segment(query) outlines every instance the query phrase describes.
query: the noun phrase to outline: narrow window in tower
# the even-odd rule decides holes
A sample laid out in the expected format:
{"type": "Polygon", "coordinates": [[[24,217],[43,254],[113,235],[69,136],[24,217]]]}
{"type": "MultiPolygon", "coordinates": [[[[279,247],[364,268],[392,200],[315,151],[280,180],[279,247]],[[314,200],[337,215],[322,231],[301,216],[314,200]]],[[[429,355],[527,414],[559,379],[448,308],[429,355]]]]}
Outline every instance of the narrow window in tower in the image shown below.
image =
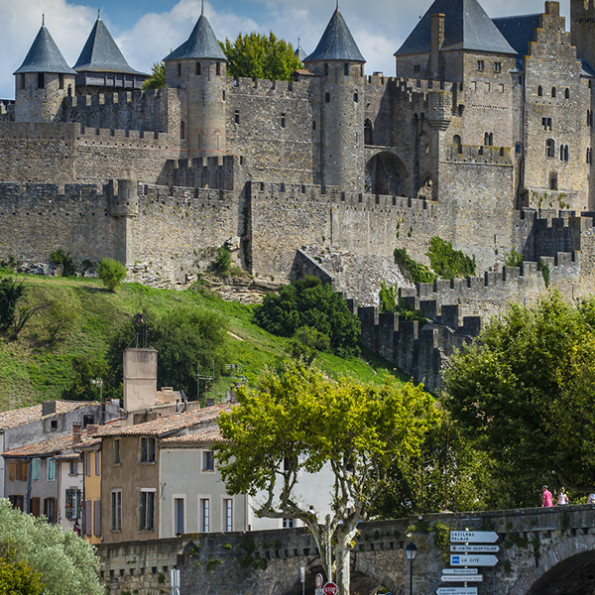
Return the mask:
{"type": "Polygon", "coordinates": [[[515,146],[515,152],[517,155],[521,153],[521,149],[522,149],[521,143],[516,143],[515,146]]]}
{"type": "Polygon", "coordinates": [[[72,96],[72,85],[68,85],[68,91],[67,89],[68,97],[70,97],[72,96]]]}
{"type": "Polygon", "coordinates": [[[568,88],[566,88],[565,91],[565,99],[569,99],[570,97],[570,93],[568,88]]]}
{"type": "Polygon", "coordinates": [[[181,63],[178,63],[177,66],[177,73],[178,77],[181,77],[181,63]]]}
{"type": "Polygon", "coordinates": [[[227,91],[223,90],[222,95],[222,100],[225,101],[226,101],[226,92],[227,91]]]}
{"type": "Polygon", "coordinates": [[[350,64],[346,63],[344,65],[344,74],[345,76],[349,76],[349,65],[350,64]]]}
{"type": "Polygon", "coordinates": [[[552,139],[548,139],[546,142],[546,157],[550,158],[554,158],[555,156],[555,141],[552,139]]]}
{"type": "Polygon", "coordinates": [[[240,122],[240,111],[236,109],[235,112],[235,116],[234,120],[236,124],[239,124],[240,122]]]}
{"type": "Polygon", "coordinates": [[[325,93],[325,101],[326,103],[330,103],[330,93],[325,93]]]}
{"type": "Polygon", "coordinates": [[[592,126],[592,119],[591,110],[587,110],[587,126],[592,126]]]}
{"type": "Polygon", "coordinates": [[[460,135],[454,135],[453,140],[453,144],[455,147],[457,155],[458,154],[462,153],[462,146],[461,139],[460,135]]]}
{"type": "Polygon", "coordinates": [[[358,103],[359,100],[358,93],[354,93],[354,102],[357,103],[358,103]]]}
{"type": "Polygon", "coordinates": [[[485,67],[485,64],[483,60],[477,60],[477,70],[479,71],[483,71],[485,67]]]}
{"type": "Polygon", "coordinates": [[[421,65],[417,64],[415,64],[414,67],[414,73],[420,73],[421,71],[421,65]]]}
{"type": "Polygon", "coordinates": [[[544,118],[546,117],[542,118],[542,125],[544,129],[544,130],[551,131],[552,129],[552,119],[550,118],[544,118]]]}
{"type": "Polygon", "coordinates": [[[494,62],[493,68],[494,66],[494,72],[498,72],[497,73],[501,72],[502,68],[502,66],[501,62],[494,62]]]}
{"type": "Polygon", "coordinates": [[[558,176],[556,172],[552,172],[550,175],[550,182],[549,187],[550,185],[550,190],[558,190],[558,176]]]}
{"type": "Polygon", "coordinates": [[[587,164],[591,164],[592,162],[592,148],[588,148],[586,152],[586,162],[587,164]]]}
{"type": "Polygon", "coordinates": [[[567,162],[569,161],[569,149],[568,145],[565,145],[564,152],[564,161],[567,162]]]}
{"type": "Polygon", "coordinates": [[[20,77],[20,87],[21,89],[25,89],[26,85],[26,76],[25,74],[21,74],[20,77]]]}
{"type": "Polygon", "coordinates": [[[221,64],[222,63],[218,62],[216,64],[216,75],[219,76],[221,75],[221,64]]]}
{"type": "Polygon", "coordinates": [[[315,131],[316,131],[317,125],[316,126],[316,121],[313,121],[312,126],[312,130],[315,131]]]}
{"type": "Polygon", "coordinates": [[[181,121],[180,126],[180,138],[183,139],[185,138],[185,125],[184,121],[181,121]]]}
{"type": "Polygon", "coordinates": [[[59,74],[59,89],[64,89],[64,76],[63,74],[59,74]]]}
{"type": "Polygon", "coordinates": [[[556,98],[556,88],[554,87],[552,87],[551,93],[551,97],[554,98],[556,98]]]}
{"type": "Polygon", "coordinates": [[[539,87],[538,85],[537,94],[539,96],[543,96],[543,89],[541,85],[539,87]]]}
{"type": "Polygon", "coordinates": [[[44,73],[38,73],[37,78],[37,88],[39,89],[43,89],[45,86],[45,78],[44,73]]]}
{"type": "Polygon", "coordinates": [[[329,72],[329,66],[326,62],[324,65],[324,75],[327,76],[328,76],[329,72]]]}
{"type": "Polygon", "coordinates": [[[285,113],[281,113],[281,127],[284,128],[286,127],[286,115],[285,113]]]}
{"type": "Polygon", "coordinates": [[[196,64],[196,75],[201,75],[201,64],[202,63],[198,62],[196,64]]]}

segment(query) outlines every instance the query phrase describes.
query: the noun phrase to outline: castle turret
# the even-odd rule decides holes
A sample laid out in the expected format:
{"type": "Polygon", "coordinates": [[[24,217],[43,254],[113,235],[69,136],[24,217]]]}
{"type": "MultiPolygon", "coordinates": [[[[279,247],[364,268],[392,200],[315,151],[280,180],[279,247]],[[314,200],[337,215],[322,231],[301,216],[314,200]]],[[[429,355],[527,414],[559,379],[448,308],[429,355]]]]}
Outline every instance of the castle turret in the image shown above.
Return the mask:
{"type": "Polygon", "coordinates": [[[87,94],[109,92],[115,92],[125,90],[141,89],[148,75],[137,71],[130,67],[99,15],[77,61],[73,68],[77,72],[76,79],[77,93],[82,94],[87,94]]]}
{"type": "Polygon", "coordinates": [[[316,49],[304,61],[305,67],[319,75],[320,137],[319,141],[321,154],[321,183],[327,185],[335,185],[346,191],[362,191],[364,182],[364,74],[363,69],[365,61],[356,44],[341,13],[337,7],[316,49]]]}
{"type": "Polygon", "coordinates": [[[175,87],[185,90],[183,108],[183,119],[180,123],[180,138],[185,139],[189,158],[222,155],[226,150],[225,106],[226,58],[203,11],[188,40],[164,59],[166,83],[167,87],[175,87]]]}
{"type": "Polygon", "coordinates": [[[577,49],[577,57],[585,62],[595,69],[595,4],[594,0],[570,0],[571,42],[577,49]]]}
{"type": "Polygon", "coordinates": [[[75,82],[75,71],[69,67],[46,27],[43,23],[22,65],[14,74],[16,78],[16,91],[15,120],[25,122],[51,122],[55,120],[61,107],[64,98],[72,94],[75,82]]]}

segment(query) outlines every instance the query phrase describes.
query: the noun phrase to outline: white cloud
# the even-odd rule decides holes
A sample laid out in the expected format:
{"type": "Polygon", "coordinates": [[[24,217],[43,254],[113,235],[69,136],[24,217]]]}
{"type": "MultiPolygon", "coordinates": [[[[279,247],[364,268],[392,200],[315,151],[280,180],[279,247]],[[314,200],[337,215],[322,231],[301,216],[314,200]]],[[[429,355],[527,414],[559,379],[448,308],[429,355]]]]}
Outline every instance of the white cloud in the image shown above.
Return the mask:
{"type": "Polygon", "coordinates": [[[45,14],[45,23],[69,65],[74,64],[90,31],[97,14],[96,10],[89,7],[68,5],[65,0],[0,0],[0,65],[0,98],[14,98],[14,78],[12,74],[22,63],[42,23],[42,14],[45,14]]]}
{"type": "MultiPolygon", "coordinates": [[[[0,73],[0,97],[14,97],[14,83],[12,72],[18,68],[25,56],[41,24],[41,15],[45,12],[47,26],[69,64],[74,64],[90,31],[96,17],[96,9],[86,6],[68,4],[67,0],[0,0],[0,63],[4,69],[0,73]]],[[[238,33],[258,31],[266,34],[270,31],[296,45],[299,37],[306,53],[314,50],[334,10],[334,2],[315,0],[251,0],[250,4],[242,0],[238,2],[243,14],[219,9],[216,3],[206,2],[205,12],[217,37],[235,39],[238,33]],[[244,16],[248,5],[256,7],[252,15],[244,16]]],[[[420,4],[400,0],[378,0],[373,3],[365,3],[360,0],[340,0],[340,8],[367,63],[366,69],[368,73],[379,70],[389,76],[394,74],[394,53],[433,1],[423,0],[420,4]]],[[[153,63],[160,60],[186,40],[200,13],[200,3],[195,0],[179,0],[168,12],[148,13],[128,28],[123,23],[111,23],[109,14],[102,15],[131,66],[149,73],[153,63]]],[[[539,13],[544,11],[544,0],[484,0],[480,3],[491,17],[518,14],[539,13]]],[[[568,16],[568,1],[561,2],[562,15],[568,16]]]]}

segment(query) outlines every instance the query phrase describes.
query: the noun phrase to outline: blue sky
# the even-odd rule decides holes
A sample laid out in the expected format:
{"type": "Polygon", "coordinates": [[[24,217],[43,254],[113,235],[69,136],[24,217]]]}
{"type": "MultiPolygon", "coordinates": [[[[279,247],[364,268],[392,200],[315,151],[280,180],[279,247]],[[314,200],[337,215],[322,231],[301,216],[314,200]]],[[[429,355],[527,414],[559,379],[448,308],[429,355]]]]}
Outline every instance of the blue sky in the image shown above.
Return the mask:
{"type": "MultiPolygon", "coordinates": [[[[96,4],[84,0],[0,0],[0,98],[14,98],[14,78],[12,74],[21,64],[41,24],[41,16],[44,12],[46,25],[70,65],[75,62],[94,23],[98,10],[132,67],[150,73],[151,65],[185,41],[200,13],[202,0],[97,0],[96,4]]],[[[235,38],[239,32],[272,32],[296,45],[299,37],[306,52],[313,51],[335,7],[335,0],[211,0],[205,0],[205,12],[218,38],[235,38]]],[[[359,0],[340,0],[340,8],[367,62],[366,72],[381,71],[388,75],[394,75],[394,53],[415,25],[418,19],[431,5],[432,0],[376,0],[370,3],[359,0]]],[[[490,17],[544,12],[544,0],[479,0],[490,17]]],[[[569,0],[561,0],[561,13],[567,17],[569,0]]]]}

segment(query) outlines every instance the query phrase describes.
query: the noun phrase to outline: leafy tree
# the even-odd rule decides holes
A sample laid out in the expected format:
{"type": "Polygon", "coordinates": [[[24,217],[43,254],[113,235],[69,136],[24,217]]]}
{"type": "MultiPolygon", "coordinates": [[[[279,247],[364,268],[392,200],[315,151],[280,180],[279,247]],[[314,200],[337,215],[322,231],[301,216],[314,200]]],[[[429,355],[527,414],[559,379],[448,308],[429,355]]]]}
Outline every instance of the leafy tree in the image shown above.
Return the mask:
{"type": "Polygon", "coordinates": [[[431,267],[436,274],[442,278],[450,279],[475,275],[476,264],[475,257],[468,257],[461,251],[454,250],[451,242],[447,242],[438,236],[433,236],[430,241],[430,247],[427,254],[430,259],[431,267]]]}
{"type": "Polygon", "coordinates": [[[576,305],[568,304],[555,292],[545,297],[532,309],[514,304],[502,320],[493,320],[477,340],[454,356],[444,375],[447,396],[444,402],[460,428],[494,459],[499,461],[499,506],[535,505],[538,495],[537,489],[543,483],[563,485],[571,489],[587,493],[591,490],[595,468],[595,452],[592,446],[595,440],[595,371],[592,366],[595,356],[595,301],[591,299],[576,305]]]}
{"type": "Polygon", "coordinates": [[[74,373],[74,378],[70,387],[62,393],[62,398],[67,400],[84,401],[82,400],[99,401],[101,396],[101,391],[97,385],[92,382],[100,377],[106,386],[103,391],[104,398],[108,397],[111,392],[108,385],[110,376],[106,362],[100,359],[96,359],[83,355],[72,357],[72,366],[74,373]]]}
{"type": "MultiPolygon", "coordinates": [[[[79,537],[72,531],[63,531],[60,527],[48,524],[44,518],[37,518],[12,508],[8,499],[0,499],[0,544],[14,552],[14,560],[29,567],[36,573],[41,574],[41,580],[44,584],[43,595],[100,595],[104,592],[98,580],[99,560],[92,546],[79,537]]],[[[33,590],[25,592],[33,594],[40,592],[33,590]]],[[[34,574],[31,583],[35,585],[34,574]]]]}
{"type": "Polygon", "coordinates": [[[317,371],[300,367],[290,367],[279,375],[268,372],[260,380],[256,391],[249,392],[242,386],[238,395],[240,406],[221,416],[219,424],[224,441],[217,447],[217,461],[228,493],[264,494],[262,503],[256,510],[257,515],[270,518],[289,518],[303,521],[315,540],[328,580],[335,576],[342,595],[350,593],[350,552],[356,542],[358,523],[367,519],[371,508],[387,487],[390,469],[398,462],[419,454],[425,433],[438,422],[440,414],[431,397],[420,388],[409,385],[398,387],[390,381],[381,386],[365,386],[345,377],[336,383],[326,379],[317,371]],[[331,482],[327,487],[332,511],[321,524],[314,512],[300,503],[295,491],[299,477],[306,473],[317,473],[323,470],[330,472],[331,482]]]}
{"type": "Polygon", "coordinates": [[[165,64],[162,62],[153,63],[151,76],[144,81],[143,86],[143,90],[156,89],[160,89],[165,88],[166,84],[165,77],[165,64]]]}
{"type": "Polygon", "coordinates": [[[120,262],[107,257],[105,257],[100,262],[97,269],[98,276],[102,281],[105,287],[114,292],[120,287],[127,274],[126,267],[120,262]]]}
{"type": "Polygon", "coordinates": [[[23,282],[19,282],[10,277],[2,277],[0,280],[0,331],[8,334],[11,339],[17,339],[19,334],[26,324],[35,313],[49,305],[48,303],[43,303],[36,306],[22,305],[19,304],[26,294],[26,287],[23,282]]]}
{"type": "Polygon", "coordinates": [[[330,340],[328,336],[308,326],[298,328],[294,336],[292,346],[292,356],[301,361],[307,365],[311,365],[316,358],[316,354],[320,351],[327,351],[330,347],[330,340]]]}
{"type": "MultiPolygon", "coordinates": [[[[227,339],[228,323],[224,316],[213,311],[185,306],[170,310],[162,316],[150,312],[143,314],[148,328],[148,341],[158,352],[158,376],[160,385],[173,387],[177,390],[184,390],[189,396],[196,396],[196,381],[197,365],[203,370],[211,371],[214,363],[216,371],[222,369],[227,355],[227,339]]],[[[134,340],[140,330],[131,319],[117,330],[112,338],[108,351],[107,360],[109,371],[107,375],[110,386],[116,388],[121,385],[123,376],[123,351],[129,347],[142,346],[142,341],[134,340]]]]}
{"type": "Polygon", "coordinates": [[[234,78],[242,77],[276,80],[290,80],[293,72],[298,69],[302,68],[302,63],[294,54],[292,45],[283,40],[277,38],[271,31],[268,37],[258,33],[251,33],[247,35],[239,34],[235,41],[231,42],[228,38],[221,45],[227,59],[227,73],[234,78]]]}
{"type": "Polygon", "coordinates": [[[17,305],[26,292],[25,285],[10,277],[2,277],[0,280],[0,331],[6,332],[15,322],[17,314],[17,305]]]}
{"type": "Polygon", "coordinates": [[[14,552],[9,545],[4,544],[0,549],[0,593],[15,595],[41,595],[43,588],[43,584],[41,581],[41,574],[35,571],[25,562],[16,560],[14,552]]]}
{"type": "Polygon", "coordinates": [[[360,326],[359,319],[350,312],[344,299],[335,292],[330,284],[323,284],[317,277],[306,277],[281,288],[278,294],[268,294],[261,305],[255,309],[255,319],[258,324],[270,332],[279,336],[292,337],[298,329],[305,326],[310,327],[329,337],[331,349],[339,355],[344,356],[358,353],[357,342],[359,338],[360,326]]]}

